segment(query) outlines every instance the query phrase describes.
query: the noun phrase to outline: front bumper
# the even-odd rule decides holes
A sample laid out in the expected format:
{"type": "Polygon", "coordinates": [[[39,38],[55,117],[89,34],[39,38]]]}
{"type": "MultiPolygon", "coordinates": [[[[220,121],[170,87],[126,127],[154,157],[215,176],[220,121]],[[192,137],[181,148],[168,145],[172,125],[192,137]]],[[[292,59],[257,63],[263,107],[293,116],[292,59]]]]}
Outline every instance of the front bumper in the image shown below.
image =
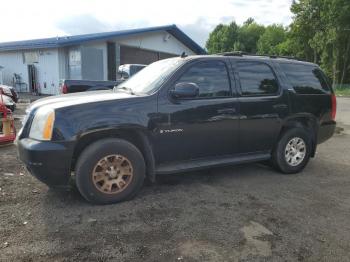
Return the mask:
{"type": "Polygon", "coordinates": [[[71,142],[61,142],[39,141],[28,138],[24,138],[17,141],[18,152],[20,158],[25,164],[30,173],[39,180],[51,187],[60,186],[64,186],[68,184],[70,177],[70,168],[73,149],[71,142]]]}
{"type": "Polygon", "coordinates": [[[317,141],[318,144],[325,142],[327,140],[332,137],[335,131],[336,126],[336,122],[335,121],[331,121],[331,122],[324,123],[319,127],[317,141]]]}

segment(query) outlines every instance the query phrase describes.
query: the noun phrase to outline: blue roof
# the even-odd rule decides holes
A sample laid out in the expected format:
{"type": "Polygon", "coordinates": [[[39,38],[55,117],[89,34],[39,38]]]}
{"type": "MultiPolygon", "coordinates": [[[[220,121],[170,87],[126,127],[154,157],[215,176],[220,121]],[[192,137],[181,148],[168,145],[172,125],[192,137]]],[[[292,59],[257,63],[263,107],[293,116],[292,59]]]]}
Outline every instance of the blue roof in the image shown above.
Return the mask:
{"type": "Polygon", "coordinates": [[[175,25],[165,25],[167,26],[162,26],[118,31],[99,33],[70,36],[48,38],[40,39],[9,42],[0,43],[0,51],[7,51],[20,50],[31,49],[54,48],[61,47],[79,44],[85,42],[99,40],[103,40],[118,37],[132,36],[133,35],[152,32],[165,31],[172,35],[190,49],[197,54],[206,54],[206,51],[195,42],[175,25]]]}

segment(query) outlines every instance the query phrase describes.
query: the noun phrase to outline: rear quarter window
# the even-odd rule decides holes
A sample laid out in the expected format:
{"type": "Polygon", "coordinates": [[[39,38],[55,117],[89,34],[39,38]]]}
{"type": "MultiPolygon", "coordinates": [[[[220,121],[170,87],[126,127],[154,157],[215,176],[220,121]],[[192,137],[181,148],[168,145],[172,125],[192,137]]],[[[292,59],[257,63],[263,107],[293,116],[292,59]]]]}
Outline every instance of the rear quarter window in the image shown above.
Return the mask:
{"type": "Polygon", "coordinates": [[[284,72],[295,91],[300,94],[329,94],[331,90],[322,71],[318,67],[307,65],[303,65],[288,63],[280,63],[280,66],[284,72]]]}

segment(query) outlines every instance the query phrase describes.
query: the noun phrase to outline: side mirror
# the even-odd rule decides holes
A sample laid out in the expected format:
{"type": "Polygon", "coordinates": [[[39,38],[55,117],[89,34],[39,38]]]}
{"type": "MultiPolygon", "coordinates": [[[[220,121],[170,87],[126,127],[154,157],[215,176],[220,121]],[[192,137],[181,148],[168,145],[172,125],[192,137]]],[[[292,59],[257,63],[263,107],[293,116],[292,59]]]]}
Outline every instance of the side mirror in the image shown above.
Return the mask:
{"type": "Polygon", "coordinates": [[[171,90],[170,93],[172,97],[177,99],[180,98],[194,98],[198,96],[199,94],[199,88],[197,84],[189,82],[180,82],[175,85],[174,89],[171,90]]]}
{"type": "Polygon", "coordinates": [[[128,79],[129,78],[129,74],[127,72],[123,71],[122,70],[121,75],[122,79],[128,79]]]}

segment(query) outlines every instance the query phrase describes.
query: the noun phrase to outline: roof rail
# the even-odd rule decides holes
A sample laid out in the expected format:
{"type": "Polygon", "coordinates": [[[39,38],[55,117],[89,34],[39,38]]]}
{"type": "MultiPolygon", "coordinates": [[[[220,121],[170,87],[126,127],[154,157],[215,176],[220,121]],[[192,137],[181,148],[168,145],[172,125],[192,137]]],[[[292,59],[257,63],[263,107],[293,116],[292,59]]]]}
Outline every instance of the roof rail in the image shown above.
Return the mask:
{"type": "Polygon", "coordinates": [[[270,58],[283,58],[287,59],[296,60],[302,61],[302,60],[296,57],[291,56],[287,56],[273,55],[269,55],[270,58]]]}
{"type": "Polygon", "coordinates": [[[230,52],[226,52],[218,53],[215,55],[230,56],[239,56],[248,55],[248,53],[247,52],[239,51],[234,51],[230,52]]]}
{"type": "Polygon", "coordinates": [[[233,52],[228,52],[218,53],[215,55],[230,56],[242,56],[246,55],[249,56],[266,57],[273,58],[273,59],[277,58],[281,58],[295,60],[302,61],[304,61],[296,57],[288,56],[273,55],[259,54],[255,54],[242,51],[231,51],[233,52]]]}

